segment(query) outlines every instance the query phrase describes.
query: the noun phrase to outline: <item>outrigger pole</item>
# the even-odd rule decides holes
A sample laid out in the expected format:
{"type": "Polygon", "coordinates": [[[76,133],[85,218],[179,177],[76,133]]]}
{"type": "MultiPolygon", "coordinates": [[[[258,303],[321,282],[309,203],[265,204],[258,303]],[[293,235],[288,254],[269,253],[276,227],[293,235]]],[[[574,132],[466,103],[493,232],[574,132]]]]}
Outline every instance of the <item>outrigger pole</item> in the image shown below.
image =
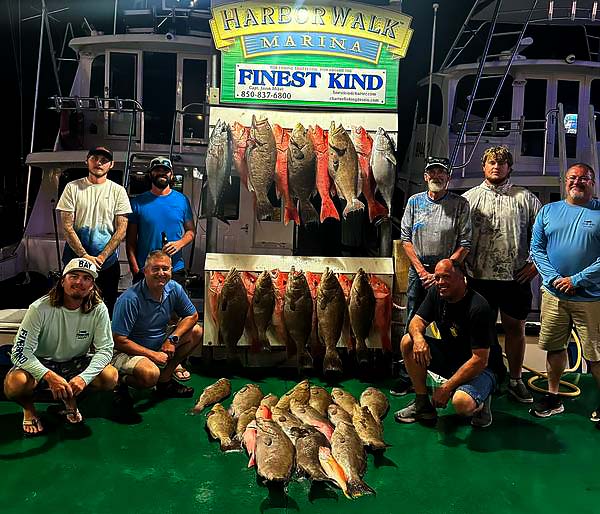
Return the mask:
{"type": "Polygon", "coordinates": [[[425,158],[430,157],[429,132],[430,116],[431,104],[433,71],[435,54],[436,36],[436,32],[437,12],[439,7],[439,3],[434,3],[432,7],[433,9],[433,22],[432,31],[431,48],[430,65],[428,83],[428,92],[425,137],[425,149],[424,147],[425,158]]]}

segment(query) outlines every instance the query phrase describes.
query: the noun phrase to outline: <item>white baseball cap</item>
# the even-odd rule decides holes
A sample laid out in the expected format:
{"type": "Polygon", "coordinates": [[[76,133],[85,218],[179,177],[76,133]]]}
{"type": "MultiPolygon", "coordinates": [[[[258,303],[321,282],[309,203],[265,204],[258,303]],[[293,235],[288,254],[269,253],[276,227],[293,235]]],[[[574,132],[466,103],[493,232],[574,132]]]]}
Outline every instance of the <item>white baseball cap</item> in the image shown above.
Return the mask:
{"type": "Polygon", "coordinates": [[[94,263],[87,259],[80,257],[71,260],[65,267],[63,271],[63,276],[70,272],[77,271],[81,271],[85,272],[89,274],[95,279],[97,279],[98,275],[96,267],[94,263]]]}

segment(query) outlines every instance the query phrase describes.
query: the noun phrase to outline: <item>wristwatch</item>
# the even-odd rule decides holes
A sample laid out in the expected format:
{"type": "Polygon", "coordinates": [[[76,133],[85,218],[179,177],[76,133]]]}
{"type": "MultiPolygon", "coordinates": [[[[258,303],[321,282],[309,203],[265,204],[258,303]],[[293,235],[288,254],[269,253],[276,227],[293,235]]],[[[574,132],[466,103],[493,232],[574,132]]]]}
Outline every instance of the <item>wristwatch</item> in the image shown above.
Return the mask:
{"type": "Polygon", "coordinates": [[[167,337],[167,341],[168,339],[172,344],[177,345],[179,340],[179,337],[176,335],[171,335],[167,337]]]}

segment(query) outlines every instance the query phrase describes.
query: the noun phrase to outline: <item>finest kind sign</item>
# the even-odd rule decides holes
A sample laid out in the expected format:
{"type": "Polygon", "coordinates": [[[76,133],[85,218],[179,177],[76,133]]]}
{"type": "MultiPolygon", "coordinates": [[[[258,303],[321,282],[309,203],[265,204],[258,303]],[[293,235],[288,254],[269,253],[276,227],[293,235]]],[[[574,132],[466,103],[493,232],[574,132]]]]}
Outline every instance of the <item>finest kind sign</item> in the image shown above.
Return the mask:
{"type": "Polygon", "coordinates": [[[391,110],[396,109],[398,70],[398,59],[405,56],[412,34],[410,27],[411,18],[397,11],[363,4],[347,2],[333,4],[271,4],[261,2],[225,3],[212,8],[211,30],[216,47],[221,51],[221,103],[308,105],[317,107],[355,107],[391,110]]]}

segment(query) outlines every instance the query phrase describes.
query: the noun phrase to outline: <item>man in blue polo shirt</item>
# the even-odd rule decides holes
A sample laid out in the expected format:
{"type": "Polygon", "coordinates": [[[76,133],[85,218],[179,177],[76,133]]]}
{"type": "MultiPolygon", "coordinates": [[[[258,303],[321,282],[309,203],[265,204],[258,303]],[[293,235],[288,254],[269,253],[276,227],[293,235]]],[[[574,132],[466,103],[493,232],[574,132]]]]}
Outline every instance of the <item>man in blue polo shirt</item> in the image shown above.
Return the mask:
{"type": "Polygon", "coordinates": [[[198,317],[197,311],[180,284],[171,280],[172,270],[171,257],[161,250],[151,251],[146,259],[144,269],[144,279],[132,286],[120,296],[115,306],[112,325],[115,353],[112,363],[120,373],[121,379],[119,392],[121,399],[128,398],[127,387],[142,389],[155,386],[159,395],[170,397],[192,397],[194,388],[185,387],[173,378],[176,367],[202,343],[202,328],[196,324],[198,317]],[[181,319],[174,330],[168,335],[167,325],[174,311],[181,319]]]}

